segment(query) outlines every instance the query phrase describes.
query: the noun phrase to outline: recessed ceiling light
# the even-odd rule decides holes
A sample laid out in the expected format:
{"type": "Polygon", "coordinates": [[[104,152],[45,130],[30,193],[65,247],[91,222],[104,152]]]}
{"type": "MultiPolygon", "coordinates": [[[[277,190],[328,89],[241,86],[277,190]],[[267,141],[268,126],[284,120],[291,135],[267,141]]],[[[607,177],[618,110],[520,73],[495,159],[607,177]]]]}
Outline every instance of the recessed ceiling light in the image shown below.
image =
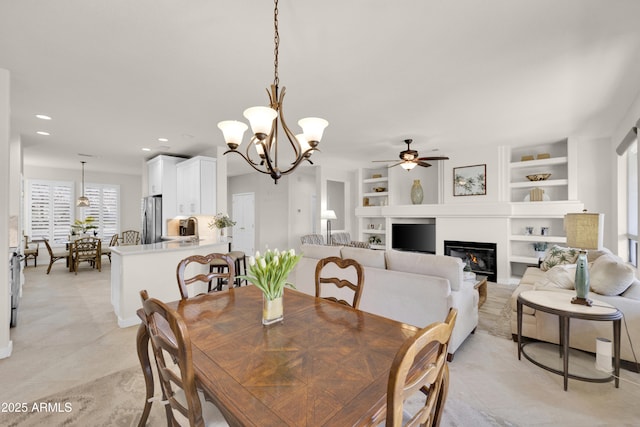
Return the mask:
{"type": "Polygon", "coordinates": [[[158,141],[163,142],[168,142],[168,139],[166,138],[158,138],[158,141]]]}
{"type": "Polygon", "coordinates": [[[49,132],[41,131],[37,131],[36,133],[40,135],[49,136],[50,134],[49,132]]]}
{"type": "Polygon", "coordinates": [[[142,151],[148,152],[152,150],[149,148],[145,148],[147,147],[143,148],[142,147],[142,151]]]}
{"type": "Polygon", "coordinates": [[[39,114],[37,114],[36,117],[43,120],[51,120],[52,118],[50,116],[39,114]]]}

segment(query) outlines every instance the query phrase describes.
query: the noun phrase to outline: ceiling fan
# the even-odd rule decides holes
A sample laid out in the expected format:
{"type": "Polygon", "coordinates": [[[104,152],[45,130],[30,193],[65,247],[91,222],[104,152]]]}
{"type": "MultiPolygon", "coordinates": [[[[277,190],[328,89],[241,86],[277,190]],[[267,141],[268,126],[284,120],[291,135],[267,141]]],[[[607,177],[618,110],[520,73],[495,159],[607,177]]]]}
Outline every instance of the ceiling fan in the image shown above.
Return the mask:
{"type": "MultiPolygon", "coordinates": [[[[431,164],[426,162],[427,160],[431,161],[436,160],[447,160],[450,158],[442,156],[424,157],[419,157],[418,151],[411,149],[410,144],[412,143],[412,139],[405,139],[404,141],[407,145],[407,149],[400,152],[399,157],[401,161],[394,164],[388,166],[388,168],[394,167],[399,165],[403,168],[408,171],[412,169],[418,165],[424,167],[428,167],[432,166],[431,164]]],[[[376,162],[392,162],[395,160],[377,160],[376,162]]]]}

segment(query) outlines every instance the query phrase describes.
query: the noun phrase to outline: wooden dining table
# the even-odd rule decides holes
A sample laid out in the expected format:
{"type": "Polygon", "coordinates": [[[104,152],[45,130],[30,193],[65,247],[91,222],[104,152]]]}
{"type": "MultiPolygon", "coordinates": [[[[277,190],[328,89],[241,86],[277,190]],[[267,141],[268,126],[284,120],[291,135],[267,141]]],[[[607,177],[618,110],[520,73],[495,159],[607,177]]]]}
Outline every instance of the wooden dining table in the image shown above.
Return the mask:
{"type": "MultiPolygon", "coordinates": [[[[373,425],[385,420],[387,383],[392,362],[403,341],[415,334],[418,328],[289,289],[284,293],[284,321],[267,327],[261,324],[262,292],[254,286],[250,285],[221,292],[203,295],[168,304],[182,316],[190,333],[193,359],[198,387],[204,391],[205,396],[217,406],[231,426],[350,426],[373,425]]],[[[150,411],[154,387],[148,348],[149,337],[143,320],[137,337],[138,354],[146,382],[147,399],[139,425],[144,425],[150,411]]],[[[144,319],[144,315],[140,309],[137,314],[144,319]]]]}

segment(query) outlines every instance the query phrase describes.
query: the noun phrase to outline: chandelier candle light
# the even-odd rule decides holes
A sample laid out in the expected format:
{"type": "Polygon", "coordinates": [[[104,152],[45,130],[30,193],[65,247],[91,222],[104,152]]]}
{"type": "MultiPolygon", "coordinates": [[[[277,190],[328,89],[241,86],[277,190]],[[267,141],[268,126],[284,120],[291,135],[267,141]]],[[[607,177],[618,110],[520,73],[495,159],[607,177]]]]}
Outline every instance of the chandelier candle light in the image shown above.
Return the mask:
{"type": "Polygon", "coordinates": [[[243,157],[247,163],[257,171],[271,176],[276,184],[281,177],[292,172],[299,164],[305,160],[312,164],[310,157],[317,148],[328,122],[324,119],[312,117],[300,119],[298,123],[303,130],[302,134],[295,135],[286,124],[283,111],[283,101],[285,93],[285,86],[279,92],[278,58],[280,38],[278,28],[278,0],[274,0],[274,41],[275,45],[274,54],[274,81],[268,94],[270,102],[270,107],[258,106],[246,109],[243,114],[245,118],[249,120],[253,134],[244,154],[238,150],[243,138],[243,134],[248,128],[245,123],[233,120],[219,122],[218,126],[223,133],[225,141],[229,149],[223,154],[236,153],[243,157]],[[286,168],[281,169],[278,162],[278,123],[282,129],[293,151],[294,159],[286,168]],[[254,154],[258,154],[259,160],[252,157],[251,147],[255,148],[254,154]]]}

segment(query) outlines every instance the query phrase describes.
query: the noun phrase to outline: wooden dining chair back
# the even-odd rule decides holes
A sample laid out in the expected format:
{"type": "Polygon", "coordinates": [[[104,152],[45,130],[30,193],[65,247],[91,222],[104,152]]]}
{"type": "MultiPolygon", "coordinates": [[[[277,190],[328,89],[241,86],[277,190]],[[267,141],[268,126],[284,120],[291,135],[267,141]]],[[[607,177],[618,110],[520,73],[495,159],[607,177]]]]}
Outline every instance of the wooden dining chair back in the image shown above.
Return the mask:
{"type": "Polygon", "coordinates": [[[396,355],[390,370],[387,392],[387,403],[386,426],[390,427],[411,426],[435,426],[439,424],[448,391],[449,377],[447,357],[447,351],[448,345],[457,315],[457,310],[452,308],[449,313],[444,323],[439,322],[431,324],[417,332],[414,336],[405,341],[396,355]],[[404,401],[418,391],[422,392],[425,396],[425,404],[414,414],[407,414],[404,410],[404,401]]]}
{"type": "Polygon", "coordinates": [[[235,263],[232,257],[227,254],[219,253],[212,253],[205,256],[199,255],[190,256],[180,261],[178,264],[176,273],[178,285],[182,299],[189,298],[188,286],[194,283],[207,283],[207,292],[213,290],[213,281],[224,280],[231,286],[235,278],[235,263]],[[204,266],[208,272],[202,273],[198,273],[190,277],[186,277],[186,271],[188,266],[194,263],[204,266]],[[211,267],[219,262],[226,267],[225,271],[220,271],[211,267]]]}
{"type": "Polygon", "coordinates": [[[135,230],[127,230],[122,232],[122,245],[136,245],[140,244],[140,232],[139,232],[135,230]]]}
{"type": "Polygon", "coordinates": [[[161,301],[149,297],[146,290],[142,290],[140,293],[148,331],[157,367],[157,371],[164,399],[172,410],[167,412],[167,416],[174,418],[167,420],[169,425],[186,425],[180,422],[180,418],[185,418],[190,426],[205,426],[201,402],[196,388],[195,375],[192,359],[191,341],[188,330],[181,316],[161,301]]]}
{"type": "Polygon", "coordinates": [[[111,238],[109,243],[108,246],[102,246],[101,252],[102,256],[107,255],[110,263],[111,261],[111,248],[118,245],[118,242],[119,238],[118,234],[114,234],[111,238]]]}
{"type": "Polygon", "coordinates": [[[73,269],[77,275],[80,262],[88,261],[91,266],[101,271],[101,240],[98,238],[89,236],[77,239],[73,243],[73,269]]]}
{"type": "MultiPolygon", "coordinates": [[[[49,274],[54,263],[55,262],[62,259],[69,259],[70,251],[65,249],[58,249],[54,250],[51,246],[48,239],[44,238],[43,240],[44,242],[50,257],[49,263],[46,274],[49,274]]],[[[70,262],[70,260],[67,261],[70,262]]]]}
{"type": "Polygon", "coordinates": [[[361,264],[352,259],[345,259],[338,257],[328,257],[319,260],[316,266],[315,275],[315,281],[316,297],[321,297],[336,302],[356,308],[358,308],[364,285],[364,270],[361,264]],[[344,292],[337,291],[341,293],[340,297],[330,296],[323,296],[322,287],[323,284],[332,284],[339,289],[346,288],[353,292],[353,300],[350,302],[341,297],[344,292]],[[330,266],[334,266],[338,268],[341,276],[351,268],[355,269],[355,274],[356,280],[353,282],[347,279],[342,279],[330,275],[336,272],[336,269],[330,266]]]}

